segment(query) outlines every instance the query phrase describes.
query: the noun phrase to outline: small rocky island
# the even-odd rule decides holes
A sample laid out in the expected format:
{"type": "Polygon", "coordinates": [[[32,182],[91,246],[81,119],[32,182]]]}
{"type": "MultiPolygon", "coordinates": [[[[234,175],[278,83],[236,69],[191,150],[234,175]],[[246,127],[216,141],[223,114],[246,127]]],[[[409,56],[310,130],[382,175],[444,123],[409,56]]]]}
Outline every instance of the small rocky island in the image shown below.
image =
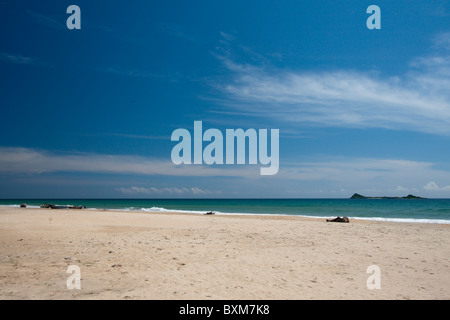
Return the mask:
{"type": "Polygon", "coordinates": [[[400,197],[389,197],[385,196],[381,197],[368,197],[355,193],[349,198],[352,199],[427,199],[425,198],[416,196],[409,194],[408,196],[400,197]]]}

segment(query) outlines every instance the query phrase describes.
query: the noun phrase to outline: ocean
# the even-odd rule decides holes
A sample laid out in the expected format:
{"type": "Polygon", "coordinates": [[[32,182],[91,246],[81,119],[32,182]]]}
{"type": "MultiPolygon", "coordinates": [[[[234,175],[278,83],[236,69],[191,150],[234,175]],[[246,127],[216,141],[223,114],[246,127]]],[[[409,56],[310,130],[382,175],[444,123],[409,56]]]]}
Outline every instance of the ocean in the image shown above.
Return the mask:
{"type": "Polygon", "coordinates": [[[17,207],[22,203],[26,203],[30,207],[38,207],[43,204],[48,203],[64,205],[68,204],[85,206],[89,209],[108,209],[126,211],[157,212],[177,212],[197,214],[203,214],[210,211],[220,215],[244,214],[255,215],[289,215],[320,218],[333,218],[337,216],[346,216],[352,219],[359,219],[385,221],[435,223],[450,224],[450,199],[19,199],[13,200],[0,200],[0,206],[17,207]]]}

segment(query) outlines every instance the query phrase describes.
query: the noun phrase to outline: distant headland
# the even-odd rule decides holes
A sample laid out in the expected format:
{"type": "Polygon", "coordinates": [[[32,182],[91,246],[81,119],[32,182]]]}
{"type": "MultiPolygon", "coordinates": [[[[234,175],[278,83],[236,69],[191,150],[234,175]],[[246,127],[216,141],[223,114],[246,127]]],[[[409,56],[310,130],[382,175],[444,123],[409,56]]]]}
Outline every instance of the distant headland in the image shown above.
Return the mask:
{"type": "Polygon", "coordinates": [[[400,197],[389,197],[385,196],[381,197],[368,197],[355,193],[349,198],[352,199],[427,199],[425,198],[416,196],[409,194],[408,196],[400,197]]]}

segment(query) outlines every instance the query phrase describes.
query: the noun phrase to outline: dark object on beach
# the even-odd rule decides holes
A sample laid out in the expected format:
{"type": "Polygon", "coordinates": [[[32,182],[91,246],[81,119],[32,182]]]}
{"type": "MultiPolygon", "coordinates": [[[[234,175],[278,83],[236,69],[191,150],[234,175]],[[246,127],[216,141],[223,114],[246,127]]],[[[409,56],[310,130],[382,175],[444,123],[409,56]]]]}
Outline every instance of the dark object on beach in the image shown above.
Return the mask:
{"type": "Polygon", "coordinates": [[[215,213],[211,211],[206,213],[204,214],[206,215],[214,215],[215,213]]]}
{"type": "Polygon", "coordinates": [[[50,207],[52,209],[69,209],[69,206],[67,205],[55,205],[51,204],[50,207]]]}
{"type": "Polygon", "coordinates": [[[79,205],[81,206],[69,206],[69,209],[85,209],[86,207],[79,205]]]}
{"type": "Polygon", "coordinates": [[[27,206],[27,204],[25,203],[21,203],[20,206],[22,208],[26,208],[27,206]]]}
{"type": "Polygon", "coordinates": [[[54,205],[52,204],[48,206],[52,209],[84,209],[84,207],[82,206],[65,205],[54,205]]]}
{"type": "Polygon", "coordinates": [[[342,218],[338,216],[339,217],[337,217],[333,219],[328,219],[325,221],[330,222],[338,222],[349,223],[349,218],[347,217],[342,217],[342,218]]]}
{"type": "Polygon", "coordinates": [[[50,208],[51,206],[51,204],[47,204],[49,203],[45,204],[44,204],[39,207],[41,208],[50,208]]]}

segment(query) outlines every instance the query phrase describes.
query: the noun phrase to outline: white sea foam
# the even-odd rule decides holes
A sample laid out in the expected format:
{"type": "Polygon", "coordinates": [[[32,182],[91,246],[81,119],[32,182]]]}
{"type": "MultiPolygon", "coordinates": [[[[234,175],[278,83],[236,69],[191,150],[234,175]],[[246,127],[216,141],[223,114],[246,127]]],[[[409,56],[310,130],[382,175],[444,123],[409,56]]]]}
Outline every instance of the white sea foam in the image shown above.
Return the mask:
{"type": "MultiPolygon", "coordinates": [[[[0,207],[5,207],[16,208],[20,208],[20,205],[18,204],[15,204],[11,205],[0,205],[0,207]]],[[[40,206],[27,205],[27,208],[40,208],[40,206]]]]}
{"type": "Polygon", "coordinates": [[[119,211],[142,212],[155,212],[153,213],[162,212],[169,212],[184,213],[199,214],[203,214],[207,212],[205,211],[184,210],[171,209],[167,209],[162,207],[139,208],[140,207],[129,207],[125,208],[117,209],[112,209],[104,208],[108,210],[119,211]]]}
{"type": "Polygon", "coordinates": [[[424,219],[404,218],[392,218],[372,217],[352,217],[352,219],[361,220],[380,221],[389,222],[393,222],[414,223],[426,223],[445,224],[450,224],[450,220],[436,219],[424,219]]]}
{"type": "MultiPolygon", "coordinates": [[[[450,220],[436,219],[425,219],[403,218],[394,218],[372,217],[349,217],[349,219],[361,220],[378,221],[392,222],[415,223],[425,223],[446,224],[450,224],[450,220]]],[[[241,215],[264,216],[294,216],[317,219],[333,219],[337,216],[318,216],[308,215],[286,214],[264,213],[256,213],[234,212],[235,213],[228,212],[212,211],[218,215],[241,215]]],[[[139,208],[129,207],[131,208],[119,209],[115,210],[122,211],[129,211],[152,212],[174,212],[178,213],[199,214],[205,214],[206,211],[183,210],[169,209],[159,207],[143,208],[139,208]]]]}

